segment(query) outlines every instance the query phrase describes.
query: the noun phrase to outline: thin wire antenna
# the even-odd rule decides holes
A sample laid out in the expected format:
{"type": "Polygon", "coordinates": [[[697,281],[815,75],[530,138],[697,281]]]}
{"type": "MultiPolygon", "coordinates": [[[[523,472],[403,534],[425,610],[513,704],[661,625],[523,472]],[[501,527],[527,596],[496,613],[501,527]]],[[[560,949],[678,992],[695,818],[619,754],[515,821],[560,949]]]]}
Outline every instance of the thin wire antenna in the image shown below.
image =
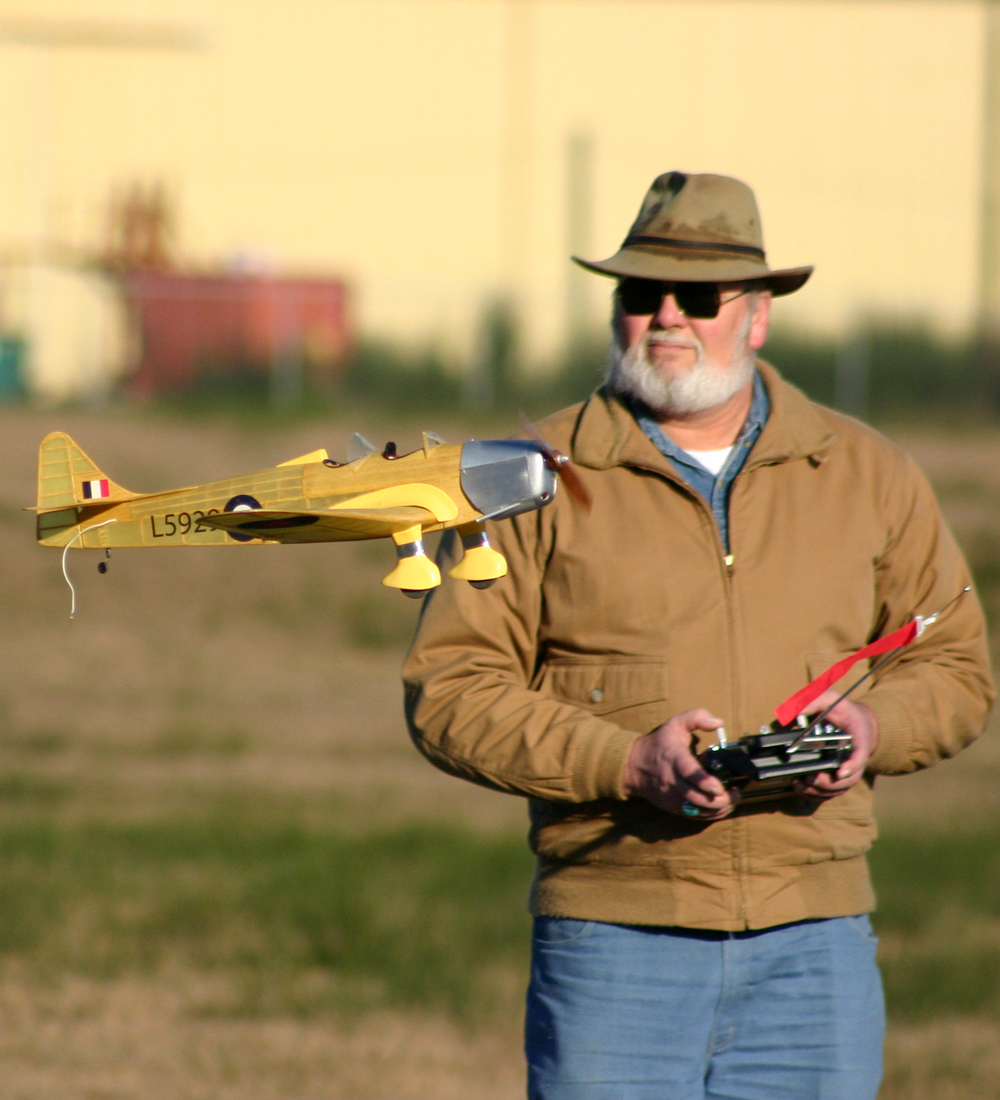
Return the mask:
{"type": "Polygon", "coordinates": [[[64,578],[71,591],[71,604],[70,619],[74,619],[76,606],[76,592],[67,570],[67,553],[74,543],[88,532],[118,521],[114,518],[83,528],[73,536],[65,546],[62,555],[62,570],[64,578]]]}
{"type": "MultiPolygon", "coordinates": [[[[863,675],[822,712],[812,719],[808,725],[785,749],[786,754],[790,756],[798,749],[807,736],[815,730],[836,706],[850,695],[863,683],[892,660],[908,646],[904,645],[891,651],[878,661],[863,675]]],[[[971,586],[965,586],[956,596],[936,612],[927,617],[915,616],[917,624],[917,639],[926,628],[932,625],[954,604],[971,590],[971,586]]]]}

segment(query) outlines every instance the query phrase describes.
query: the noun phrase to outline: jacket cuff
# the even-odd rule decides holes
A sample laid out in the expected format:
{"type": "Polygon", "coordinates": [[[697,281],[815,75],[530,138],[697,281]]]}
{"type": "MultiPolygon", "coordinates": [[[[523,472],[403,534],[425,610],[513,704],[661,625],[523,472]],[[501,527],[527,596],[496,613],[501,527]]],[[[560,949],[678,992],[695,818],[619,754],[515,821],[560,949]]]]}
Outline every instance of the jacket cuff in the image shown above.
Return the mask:
{"type": "Polygon", "coordinates": [[[583,801],[589,801],[600,798],[627,799],[624,787],[624,768],[631,746],[642,734],[613,727],[592,753],[587,753],[577,762],[572,779],[572,785],[575,795],[583,801]]]}
{"type": "Polygon", "coordinates": [[[913,727],[909,714],[901,702],[891,695],[881,695],[873,692],[859,700],[874,713],[878,726],[878,746],[867,763],[866,770],[878,774],[900,774],[914,771],[915,767],[912,757],[913,727]]]}

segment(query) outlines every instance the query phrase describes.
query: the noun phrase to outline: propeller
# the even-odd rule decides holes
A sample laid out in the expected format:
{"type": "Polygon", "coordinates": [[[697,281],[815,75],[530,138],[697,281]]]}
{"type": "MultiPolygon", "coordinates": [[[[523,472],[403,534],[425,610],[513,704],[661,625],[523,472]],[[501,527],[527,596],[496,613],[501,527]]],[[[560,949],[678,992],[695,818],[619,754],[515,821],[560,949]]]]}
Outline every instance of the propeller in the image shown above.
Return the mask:
{"type": "Polygon", "coordinates": [[[592,497],[571,464],[568,456],[559,451],[543,440],[533,424],[521,411],[519,417],[522,428],[541,449],[548,468],[558,475],[564,483],[568,492],[588,513],[592,506],[592,497]]]}

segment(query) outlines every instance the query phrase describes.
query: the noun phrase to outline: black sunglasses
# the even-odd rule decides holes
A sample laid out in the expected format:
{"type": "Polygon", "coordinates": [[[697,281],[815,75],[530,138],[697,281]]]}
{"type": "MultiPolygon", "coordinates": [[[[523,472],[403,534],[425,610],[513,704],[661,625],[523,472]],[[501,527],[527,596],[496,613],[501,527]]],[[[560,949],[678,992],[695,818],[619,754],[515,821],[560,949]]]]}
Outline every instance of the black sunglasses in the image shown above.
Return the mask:
{"type": "MultiPolygon", "coordinates": [[[[673,294],[680,310],[688,317],[698,319],[714,319],[718,314],[722,303],[720,283],[674,282],[625,277],[618,283],[617,294],[623,310],[627,315],[647,316],[657,313],[666,294],[673,294]]],[[[730,301],[750,291],[745,289],[725,301],[730,301]]]]}

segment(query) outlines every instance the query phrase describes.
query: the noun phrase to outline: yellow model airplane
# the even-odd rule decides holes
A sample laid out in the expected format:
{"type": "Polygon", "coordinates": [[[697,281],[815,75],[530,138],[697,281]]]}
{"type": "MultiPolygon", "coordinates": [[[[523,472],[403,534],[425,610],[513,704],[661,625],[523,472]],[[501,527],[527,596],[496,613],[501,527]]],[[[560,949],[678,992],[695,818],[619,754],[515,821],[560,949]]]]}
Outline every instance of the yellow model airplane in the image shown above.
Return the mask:
{"type": "Polygon", "coordinates": [[[44,438],[39,449],[37,532],[39,543],[65,549],[76,548],[236,545],[345,541],[392,537],[399,560],[381,583],[416,597],[441,583],[440,570],[424,553],[423,533],[456,527],[465,553],[448,575],[485,588],[507,573],[506,559],[490,547],[483,523],[543,507],[553,499],[559,473],[575,497],[588,504],[587,494],[563,456],[541,440],[475,440],[451,446],[432,433],[424,433],[422,449],[400,456],[391,442],[380,452],[360,435],[353,435],[346,463],[335,462],[321,449],[253,474],[160,493],[141,494],[128,491],[109,479],[67,434],[55,431],[44,438]]]}

